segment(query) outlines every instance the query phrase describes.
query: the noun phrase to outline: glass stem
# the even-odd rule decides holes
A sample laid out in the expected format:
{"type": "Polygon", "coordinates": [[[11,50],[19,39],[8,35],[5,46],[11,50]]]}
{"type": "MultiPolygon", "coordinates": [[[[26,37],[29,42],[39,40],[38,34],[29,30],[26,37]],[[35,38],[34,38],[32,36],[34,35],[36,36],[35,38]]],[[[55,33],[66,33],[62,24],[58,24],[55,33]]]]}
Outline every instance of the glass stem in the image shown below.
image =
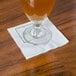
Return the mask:
{"type": "Polygon", "coordinates": [[[41,26],[41,21],[36,21],[38,22],[34,22],[34,27],[31,31],[31,33],[34,38],[38,38],[41,37],[42,33],[41,26]]]}

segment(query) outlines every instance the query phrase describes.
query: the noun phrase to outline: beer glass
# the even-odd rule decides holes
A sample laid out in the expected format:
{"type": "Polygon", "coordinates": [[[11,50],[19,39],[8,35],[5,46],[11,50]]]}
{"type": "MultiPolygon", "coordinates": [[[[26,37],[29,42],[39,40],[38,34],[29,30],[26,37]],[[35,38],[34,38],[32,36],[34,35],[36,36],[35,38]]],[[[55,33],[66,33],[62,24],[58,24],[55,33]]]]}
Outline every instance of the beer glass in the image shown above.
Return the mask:
{"type": "Polygon", "coordinates": [[[25,40],[29,43],[36,45],[44,44],[48,43],[52,36],[51,32],[48,27],[44,27],[46,26],[42,24],[43,20],[50,14],[54,6],[55,2],[55,0],[20,0],[20,2],[24,11],[25,14],[31,22],[32,20],[33,22],[32,26],[30,26],[26,29],[25,30],[23,33],[23,36],[25,40]]]}

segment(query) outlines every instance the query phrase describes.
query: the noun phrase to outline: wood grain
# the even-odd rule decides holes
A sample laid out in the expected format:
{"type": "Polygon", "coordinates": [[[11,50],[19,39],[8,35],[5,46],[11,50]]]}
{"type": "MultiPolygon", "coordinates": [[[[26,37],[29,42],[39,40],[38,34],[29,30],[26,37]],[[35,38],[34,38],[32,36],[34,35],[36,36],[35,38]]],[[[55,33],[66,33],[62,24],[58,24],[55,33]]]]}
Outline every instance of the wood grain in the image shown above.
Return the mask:
{"type": "Polygon", "coordinates": [[[56,3],[52,13],[49,17],[49,18],[56,26],[70,41],[67,45],[61,47],[53,50],[46,53],[32,58],[28,60],[25,59],[20,50],[15,43],[7,31],[7,28],[19,25],[20,24],[24,23],[29,21],[25,15],[24,14],[20,6],[19,1],[20,0],[0,0],[0,76],[76,76],[76,0],[56,0],[56,3]]]}

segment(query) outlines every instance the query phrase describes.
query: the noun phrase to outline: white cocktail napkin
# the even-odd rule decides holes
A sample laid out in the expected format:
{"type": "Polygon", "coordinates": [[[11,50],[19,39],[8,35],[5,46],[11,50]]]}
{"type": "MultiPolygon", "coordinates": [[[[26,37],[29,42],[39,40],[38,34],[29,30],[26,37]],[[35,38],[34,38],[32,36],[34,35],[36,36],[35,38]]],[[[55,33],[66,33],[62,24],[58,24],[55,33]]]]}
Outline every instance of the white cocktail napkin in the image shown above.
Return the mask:
{"type": "Polygon", "coordinates": [[[20,49],[25,58],[28,59],[38,55],[46,52],[50,50],[51,52],[51,49],[54,49],[62,46],[68,43],[69,42],[67,38],[59,31],[51,21],[47,18],[43,21],[43,24],[50,29],[52,33],[52,37],[48,43],[47,44],[37,45],[30,44],[24,39],[23,34],[24,30],[28,27],[32,25],[33,22],[30,22],[26,23],[13,27],[7,29],[10,34],[20,49]]]}

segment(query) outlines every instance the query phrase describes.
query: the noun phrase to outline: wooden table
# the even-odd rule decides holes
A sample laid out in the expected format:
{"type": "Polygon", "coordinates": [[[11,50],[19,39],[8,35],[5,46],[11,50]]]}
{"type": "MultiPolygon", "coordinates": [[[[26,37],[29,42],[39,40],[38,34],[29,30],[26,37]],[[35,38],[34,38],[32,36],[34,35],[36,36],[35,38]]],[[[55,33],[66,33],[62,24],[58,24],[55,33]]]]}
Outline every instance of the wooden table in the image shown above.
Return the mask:
{"type": "Polygon", "coordinates": [[[35,57],[28,60],[25,59],[20,50],[15,43],[7,31],[7,28],[21,24],[29,21],[25,15],[24,14],[20,6],[19,1],[20,0],[0,0],[0,76],[76,76],[76,0],[56,0],[56,3],[54,9],[52,13],[49,17],[51,20],[56,26],[70,41],[67,45],[61,47],[53,50],[41,55],[35,57]]]}

